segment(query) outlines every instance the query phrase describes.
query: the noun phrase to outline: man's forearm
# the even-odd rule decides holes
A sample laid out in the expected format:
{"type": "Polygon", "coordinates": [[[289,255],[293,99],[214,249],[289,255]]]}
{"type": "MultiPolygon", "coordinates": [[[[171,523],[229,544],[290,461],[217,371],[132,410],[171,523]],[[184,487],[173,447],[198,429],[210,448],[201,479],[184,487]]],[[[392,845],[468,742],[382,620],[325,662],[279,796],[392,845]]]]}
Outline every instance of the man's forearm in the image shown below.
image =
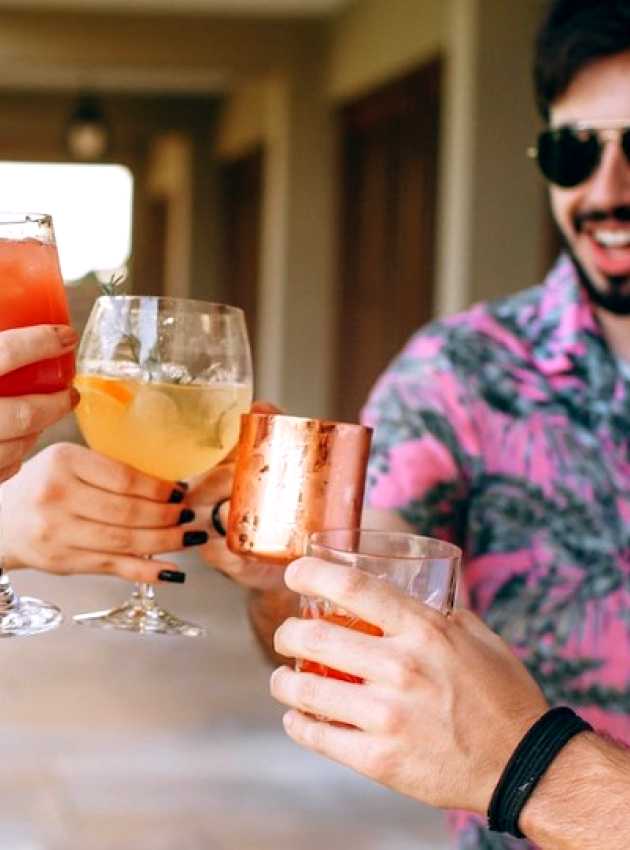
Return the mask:
{"type": "Polygon", "coordinates": [[[520,819],[520,827],[529,839],[545,850],[627,850],[630,845],[630,751],[592,733],[580,734],[566,746],[552,764],[523,810],[520,819]]]}
{"type": "Polygon", "coordinates": [[[273,647],[273,636],[278,627],[289,617],[297,616],[299,609],[299,598],[293,591],[284,588],[276,590],[256,590],[250,592],[248,607],[249,618],[256,638],[266,657],[274,664],[285,664],[288,659],[276,653],[273,647]]]}

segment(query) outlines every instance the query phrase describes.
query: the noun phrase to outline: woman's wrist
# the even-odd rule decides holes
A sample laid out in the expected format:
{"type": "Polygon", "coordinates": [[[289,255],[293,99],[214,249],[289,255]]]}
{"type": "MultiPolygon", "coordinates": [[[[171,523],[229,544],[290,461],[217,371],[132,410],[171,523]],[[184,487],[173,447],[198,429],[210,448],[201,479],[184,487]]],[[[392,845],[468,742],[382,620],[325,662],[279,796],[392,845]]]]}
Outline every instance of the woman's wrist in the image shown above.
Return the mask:
{"type": "Polygon", "coordinates": [[[6,484],[0,484],[0,569],[8,571],[24,568],[25,565],[18,561],[11,555],[9,543],[10,539],[10,530],[6,525],[3,501],[5,494],[6,484]]]}

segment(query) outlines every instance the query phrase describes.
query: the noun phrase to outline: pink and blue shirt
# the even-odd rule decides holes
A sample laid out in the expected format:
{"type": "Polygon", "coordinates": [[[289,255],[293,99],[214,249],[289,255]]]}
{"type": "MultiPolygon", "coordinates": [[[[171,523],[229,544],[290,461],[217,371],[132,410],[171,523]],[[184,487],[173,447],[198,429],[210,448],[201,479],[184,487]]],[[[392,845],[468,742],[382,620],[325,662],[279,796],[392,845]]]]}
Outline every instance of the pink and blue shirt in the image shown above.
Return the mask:
{"type": "MultiPolygon", "coordinates": [[[[512,645],[553,704],[569,704],[598,729],[630,744],[630,370],[612,355],[570,260],[562,256],[542,285],[434,323],[417,333],[377,383],[363,413],[363,421],[375,428],[369,471],[367,505],[396,511],[420,533],[456,542],[464,551],[464,585],[469,606],[512,645]]],[[[453,815],[460,850],[514,850],[532,845],[488,832],[480,820],[464,813],[453,815]]]]}

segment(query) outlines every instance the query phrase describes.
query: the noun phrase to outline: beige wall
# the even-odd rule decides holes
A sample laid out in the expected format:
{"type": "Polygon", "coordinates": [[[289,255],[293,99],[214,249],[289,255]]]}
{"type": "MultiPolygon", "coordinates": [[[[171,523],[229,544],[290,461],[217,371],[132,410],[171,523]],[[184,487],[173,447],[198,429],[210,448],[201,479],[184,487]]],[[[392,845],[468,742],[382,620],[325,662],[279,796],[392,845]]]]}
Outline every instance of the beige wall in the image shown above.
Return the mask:
{"type": "Polygon", "coordinates": [[[444,14],[438,0],[367,0],[354,5],[331,25],[326,39],[317,31],[304,43],[299,62],[292,63],[285,73],[257,79],[238,87],[223,110],[216,138],[215,152],[220,158],[234,159],[261,143],[265,151],[265,195],[263,213],[258,361],[256,365],[258,394],[273,399],[298,415],[327,415],[331,412],[337,323],[336,270],[336,212],[338,167],[334,118],[338,102],[390,79],[435,53],[443,36],[444,14]]]}
{"type": "Polygon", "coordinates": [[[226,160],[239,158],[264,142],[268,131],[270,120],[270,101],[273,97],[278,78],[265,77],[248,81],[236,89],[227,100],[222,111],[213,146],[215,155],[220,159],[226,160]]]}
{"type": "Polygon", "coordinates": [[[504,295],[536,283],[541,275],[543,196],[541,181],[525,153],[537,126],[531,83],[531,57],[535,29],[541,13],[542,0],[521,0],[517,3],[507,3],[503,0],[451,0],[447,52],[449,58],[444,95],[444,116],[442,133],[438,284],[437,313],[446,314],[462,309],[475,301],[504,295]]]}
{"type": "Polygon", "coordinates": [[[299,63],[288,73],[273,75],[237,91],[224,111],[216,139],[215,155],[225,159],[237,158],[260,143],[264,150],[263,201],[256,375],[257,395],[273,400],[295,414],[327,416],[331,410],[332,377],[334,365],[335,286],[334,261],[334,185],[336,170],[332,113],[325,92],[325,42],[316,38],[299,63]]]}
{"type": "Polygon", "coordinates": [[[149,153],[147,193],[150,197],[164,199],[168,205],[166,229],[164,294],[173,297],[189,297],[191,270],[191,244],[193,216],[192,173],[192,139],[183,133],[170,132],[156,137],[152,142],[149,153]]]}
{"type": "Polygon", "coordinates": [[[358,0],[334,22],[331,32],[327,76],[327,93],[335,100],[356,96],[413,68],[442,50],[446,37],[449,0],[358,0]]]}
{"type": "Polygon", "coordinates": [[[539,123],[535,109],[531,78],[532,45],[540,14],[540,3],[536,0],[521,0],[517,3],[507,3],[503,0],[477,0],[479,7],[475,44],[474,144],[471,170],[473,209],[470,217],[471,277],[467,301],[499,296],[537,283],[541,274],[540,264],[544,194],[542,181],[534,164],[526,155],[526,148],[532,143],[539,123]]]}

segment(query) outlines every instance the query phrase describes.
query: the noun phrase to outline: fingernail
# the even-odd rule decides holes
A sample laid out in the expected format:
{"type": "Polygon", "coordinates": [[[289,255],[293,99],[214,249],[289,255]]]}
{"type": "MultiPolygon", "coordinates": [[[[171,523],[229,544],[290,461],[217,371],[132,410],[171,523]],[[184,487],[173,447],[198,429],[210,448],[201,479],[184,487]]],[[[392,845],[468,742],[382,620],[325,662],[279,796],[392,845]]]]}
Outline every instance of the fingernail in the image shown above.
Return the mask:
{"type": "Polygon", "coordinates": [[[186,579],[186,575],[184,572],[171,570],[162,570],[158,575],[158,579],[165,582],[178,583],[183,584],[186,579]]]}
{"type": "Polygon", "coordinates": [[[183,538],[183,546],[187,547],[205,544],[208,541],[209,537],[208,533],[204,531],[189,531],[184,533],[183,538]]]}
{"type": "Polygon", "coordinates": [[[181,511],[178,521],[178,525],[185,524],[194,520],[196,515],[194,511],[188,508],[186,508],[181,511]]]}
{"type": "Polygon", "coordinates": [[[188,483],[184,481],[176,481],[177,486],[183,490],[184,492],[188,492],[189,487],[188,483]]]}
{"type": "Polygon", "coordinates": [[[271,685],[275,684],[276,680],[282,676],[283,674],[284,668],[282,667],[278,667],[280,668],[275,669],[271,675],[270,680],[270,685],[271,685]]]}
{"type": "Polygon", "coordinates": [[[79,392],[75,387],[70,387],[70,395],[71,407],[73,408],[77,406],[81,399],[81,396],[79,392]]]}
{"type": "Polygon", "coordinates": [[[75,346],[79,339],[78,333],[72,328],[68,326],[55,326],[54,330],[58,337],[61,346],[65,348],[75,346]]]}
{"type": "Polygon", "coordinates": [[[178,504],[182,502],[185,496],[185,494],[183,490],[176,488],[172,490],[172,491],[168,499],[168,503],[174,504],[178,504]]]}

